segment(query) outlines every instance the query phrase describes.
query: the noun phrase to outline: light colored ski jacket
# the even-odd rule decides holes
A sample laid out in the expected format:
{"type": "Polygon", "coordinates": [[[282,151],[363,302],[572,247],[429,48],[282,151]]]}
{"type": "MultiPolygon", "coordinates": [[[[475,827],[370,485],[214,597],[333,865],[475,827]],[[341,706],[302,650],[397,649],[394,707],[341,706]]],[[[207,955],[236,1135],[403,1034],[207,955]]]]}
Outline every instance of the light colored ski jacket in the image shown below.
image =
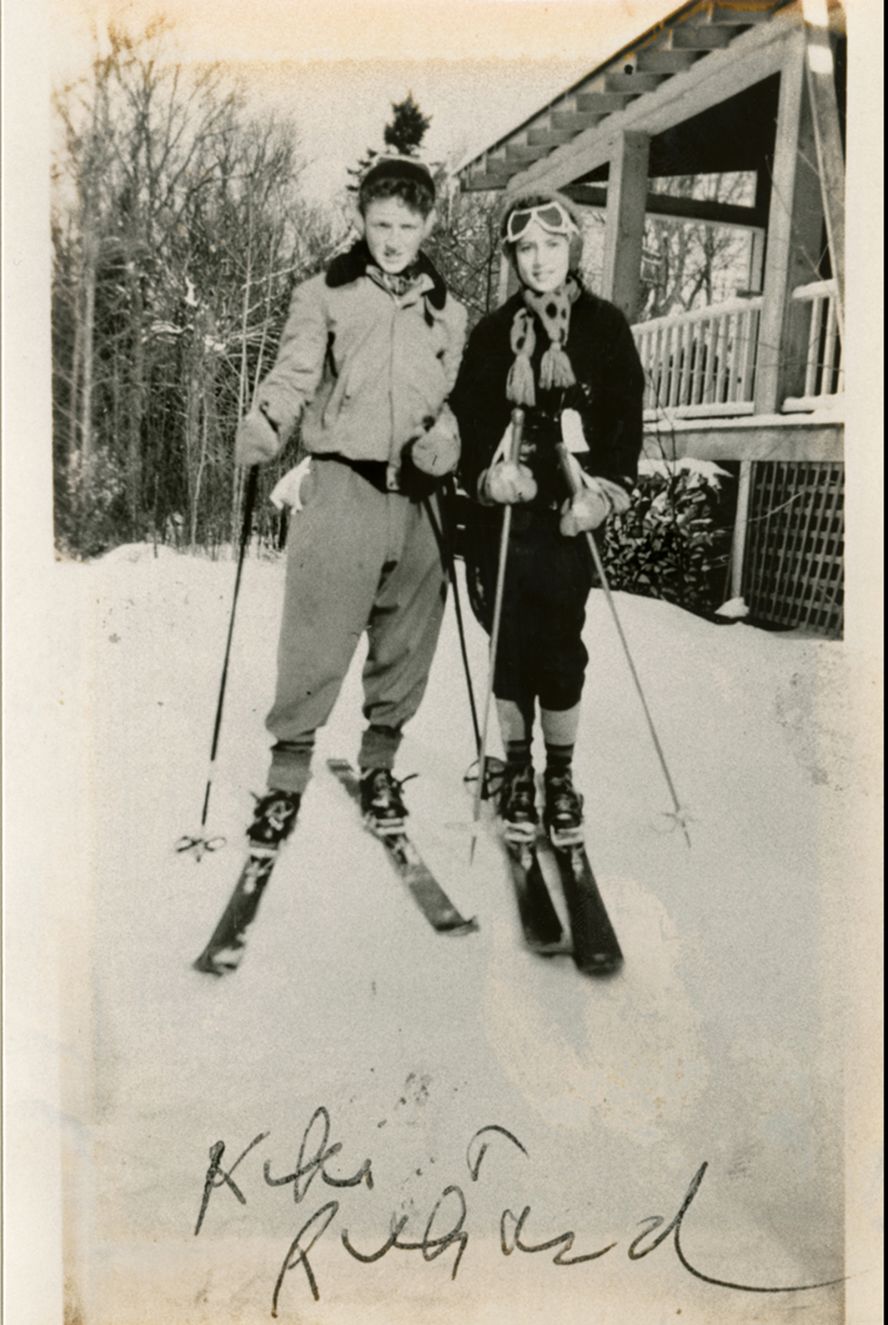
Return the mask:
{"type": "Polygon", "coordinates": [[[370,253],[361,242],[332,262],[327,272],[311,278],[295,289],[274,366],[259,387],[253,409],[261,409],[277,426],[282,447],[302,413],[302,449],[311,454],[338,454],[355,461],[382,461],[397,470],[404,446],[435,423],[457,434],[456,423],[445,403],[455,381],[465,341],[466,311],[447,291],[442,279],[427,258],[420,256],[421,281],[401,297],[394,295],[366,273],[370,253]]]}

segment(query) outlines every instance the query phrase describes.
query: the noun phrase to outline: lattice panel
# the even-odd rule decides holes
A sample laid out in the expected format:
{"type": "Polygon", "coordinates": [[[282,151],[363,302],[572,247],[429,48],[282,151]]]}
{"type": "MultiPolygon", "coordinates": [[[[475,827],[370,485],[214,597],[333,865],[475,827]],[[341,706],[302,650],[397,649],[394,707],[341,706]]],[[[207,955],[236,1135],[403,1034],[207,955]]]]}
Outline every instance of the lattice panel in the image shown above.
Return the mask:
{"type": "Polygon", "coordinates": [[[825,462],[767,462],[753,463],[743,589],[753,619],[788,628],[801,627],[832,637],[841,637],[843,622],[844,561],[844,465],[825,462]]]}

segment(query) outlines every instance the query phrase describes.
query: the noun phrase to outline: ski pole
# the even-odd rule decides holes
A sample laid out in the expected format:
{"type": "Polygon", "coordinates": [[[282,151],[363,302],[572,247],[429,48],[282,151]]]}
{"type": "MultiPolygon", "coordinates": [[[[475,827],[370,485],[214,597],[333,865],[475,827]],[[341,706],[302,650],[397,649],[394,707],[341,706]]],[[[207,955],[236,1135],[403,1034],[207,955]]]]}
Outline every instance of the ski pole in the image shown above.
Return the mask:
{"type": "MultiPolygon", "coordinates": [[[[475,790],[473,809],[472,834],[470,850],[470,866],[474,857],[485,779],[487,742],[501,620],[507,558],[512,516],[512,506],[508,504],[504,506],[499,548],[496,585],[490,636],[488,675],[482,729],[478,753],[478,779],[475,790]]],[[[511,413],[512,431],[507,459],[516,464],[519,458],[524,415],[524,411],[516,406],[511,413]]]]}
{"type": "MultiPolygon", "coordinates": [[[[691,843],[687,827],[687,814],[681,807],[667,762],[617,610],[598,546],[591,531],[584,531],[598,576],[620,640],[638,696],[641,703],[648,727],[673,804],[674,810],[671,816],[680,827],[689,847],[691,843]]],[[[560,466],[571,495],[576,496],[582,488],[577,465],[566,445],[562,442],[556,445],[560,466]]]]}
{"type": "Polygon", "coordinates": [[[207,819],[216,758],[218,748],[236,611],[245,556],[252,532],[252,521],[257,492],[259,468],[256,464],[249,469],[245,488],[240,542],[233,595],[212,737],[209,768],[200,822],[199,835],[180,837],[176,847],[177,852],[193,851],[198,862],[206,851],[212,851],[223,845],[225,839],[218,837],[208,838],[204,835],[207,819]]]}
{"type": "MultiPolygon", "coordinates": [[[[481,744],[481,736],[474,689],[468,655],[458,579],[456,573],[455,560],[442,502],[442,524],[439,530],[429,499],[425,499],[424,505],[437,540],[452,590],[454,608],[474,738],[475,757],[463,779],[467,783],[473,781],[472,769],[477,765],[481,744]]],[[[482,799],[489,799],[494,793],[494,785],[502,776],[503,769],[500,761],[488,759],[482,793],[482,799]]],[[[454,494],[452,479],[445,487],[445,494],[450,497],[454,494]]]]}
{"type": "Polygon", "coordinates": [[[466,684],[476,752],[480,750],[481,737],[474,691],[467,650],[464,623],[461,605],[461,600],[452,548],[447,530],[442,507],[442,520],[440,528],[433,511],[430,499],[425,499],[424,504],[444,562],[452,592],[461,654],[466,684]]]}

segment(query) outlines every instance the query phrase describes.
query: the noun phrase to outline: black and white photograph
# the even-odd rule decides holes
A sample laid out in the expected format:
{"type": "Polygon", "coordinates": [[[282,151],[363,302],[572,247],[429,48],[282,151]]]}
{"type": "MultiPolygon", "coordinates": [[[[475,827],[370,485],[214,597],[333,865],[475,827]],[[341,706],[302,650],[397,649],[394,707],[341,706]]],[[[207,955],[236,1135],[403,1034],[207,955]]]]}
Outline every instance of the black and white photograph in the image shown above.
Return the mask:
{"type": "Polygon", "coordinates": [[[4,6],[3,509],[3,1311],[10,1325],[658,1325],[877,1325],[881,1320],[881,1150],[881,10],[861,0],[344,0],[339,4],[189,0],[7,0],[4,6]]]}

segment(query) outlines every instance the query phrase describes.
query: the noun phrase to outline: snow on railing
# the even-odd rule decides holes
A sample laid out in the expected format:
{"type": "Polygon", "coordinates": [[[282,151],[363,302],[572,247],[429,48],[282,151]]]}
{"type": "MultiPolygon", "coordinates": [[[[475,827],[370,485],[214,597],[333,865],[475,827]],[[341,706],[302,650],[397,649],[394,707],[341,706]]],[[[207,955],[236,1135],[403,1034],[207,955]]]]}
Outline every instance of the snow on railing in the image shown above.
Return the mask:
{"type": "Polygon", "coordinates": [[[646,377],[645,413],[649,418],[668,414],[677,417],[740,415],[754,412],[755,356],[762,299],[761,295],[726,302],[685,313],[669,315],[638,324],[632,328],[646,377]]]}
{"type": "Polygon", "coordinates": [[[807,347],[803,395],[784,399],[783,411],[811,410],[831,404],[843,394],[844,380],[841,342],[838,327],[835,280],[813,282],[792,290],[793,315],[807,317],[807,347]]]}

